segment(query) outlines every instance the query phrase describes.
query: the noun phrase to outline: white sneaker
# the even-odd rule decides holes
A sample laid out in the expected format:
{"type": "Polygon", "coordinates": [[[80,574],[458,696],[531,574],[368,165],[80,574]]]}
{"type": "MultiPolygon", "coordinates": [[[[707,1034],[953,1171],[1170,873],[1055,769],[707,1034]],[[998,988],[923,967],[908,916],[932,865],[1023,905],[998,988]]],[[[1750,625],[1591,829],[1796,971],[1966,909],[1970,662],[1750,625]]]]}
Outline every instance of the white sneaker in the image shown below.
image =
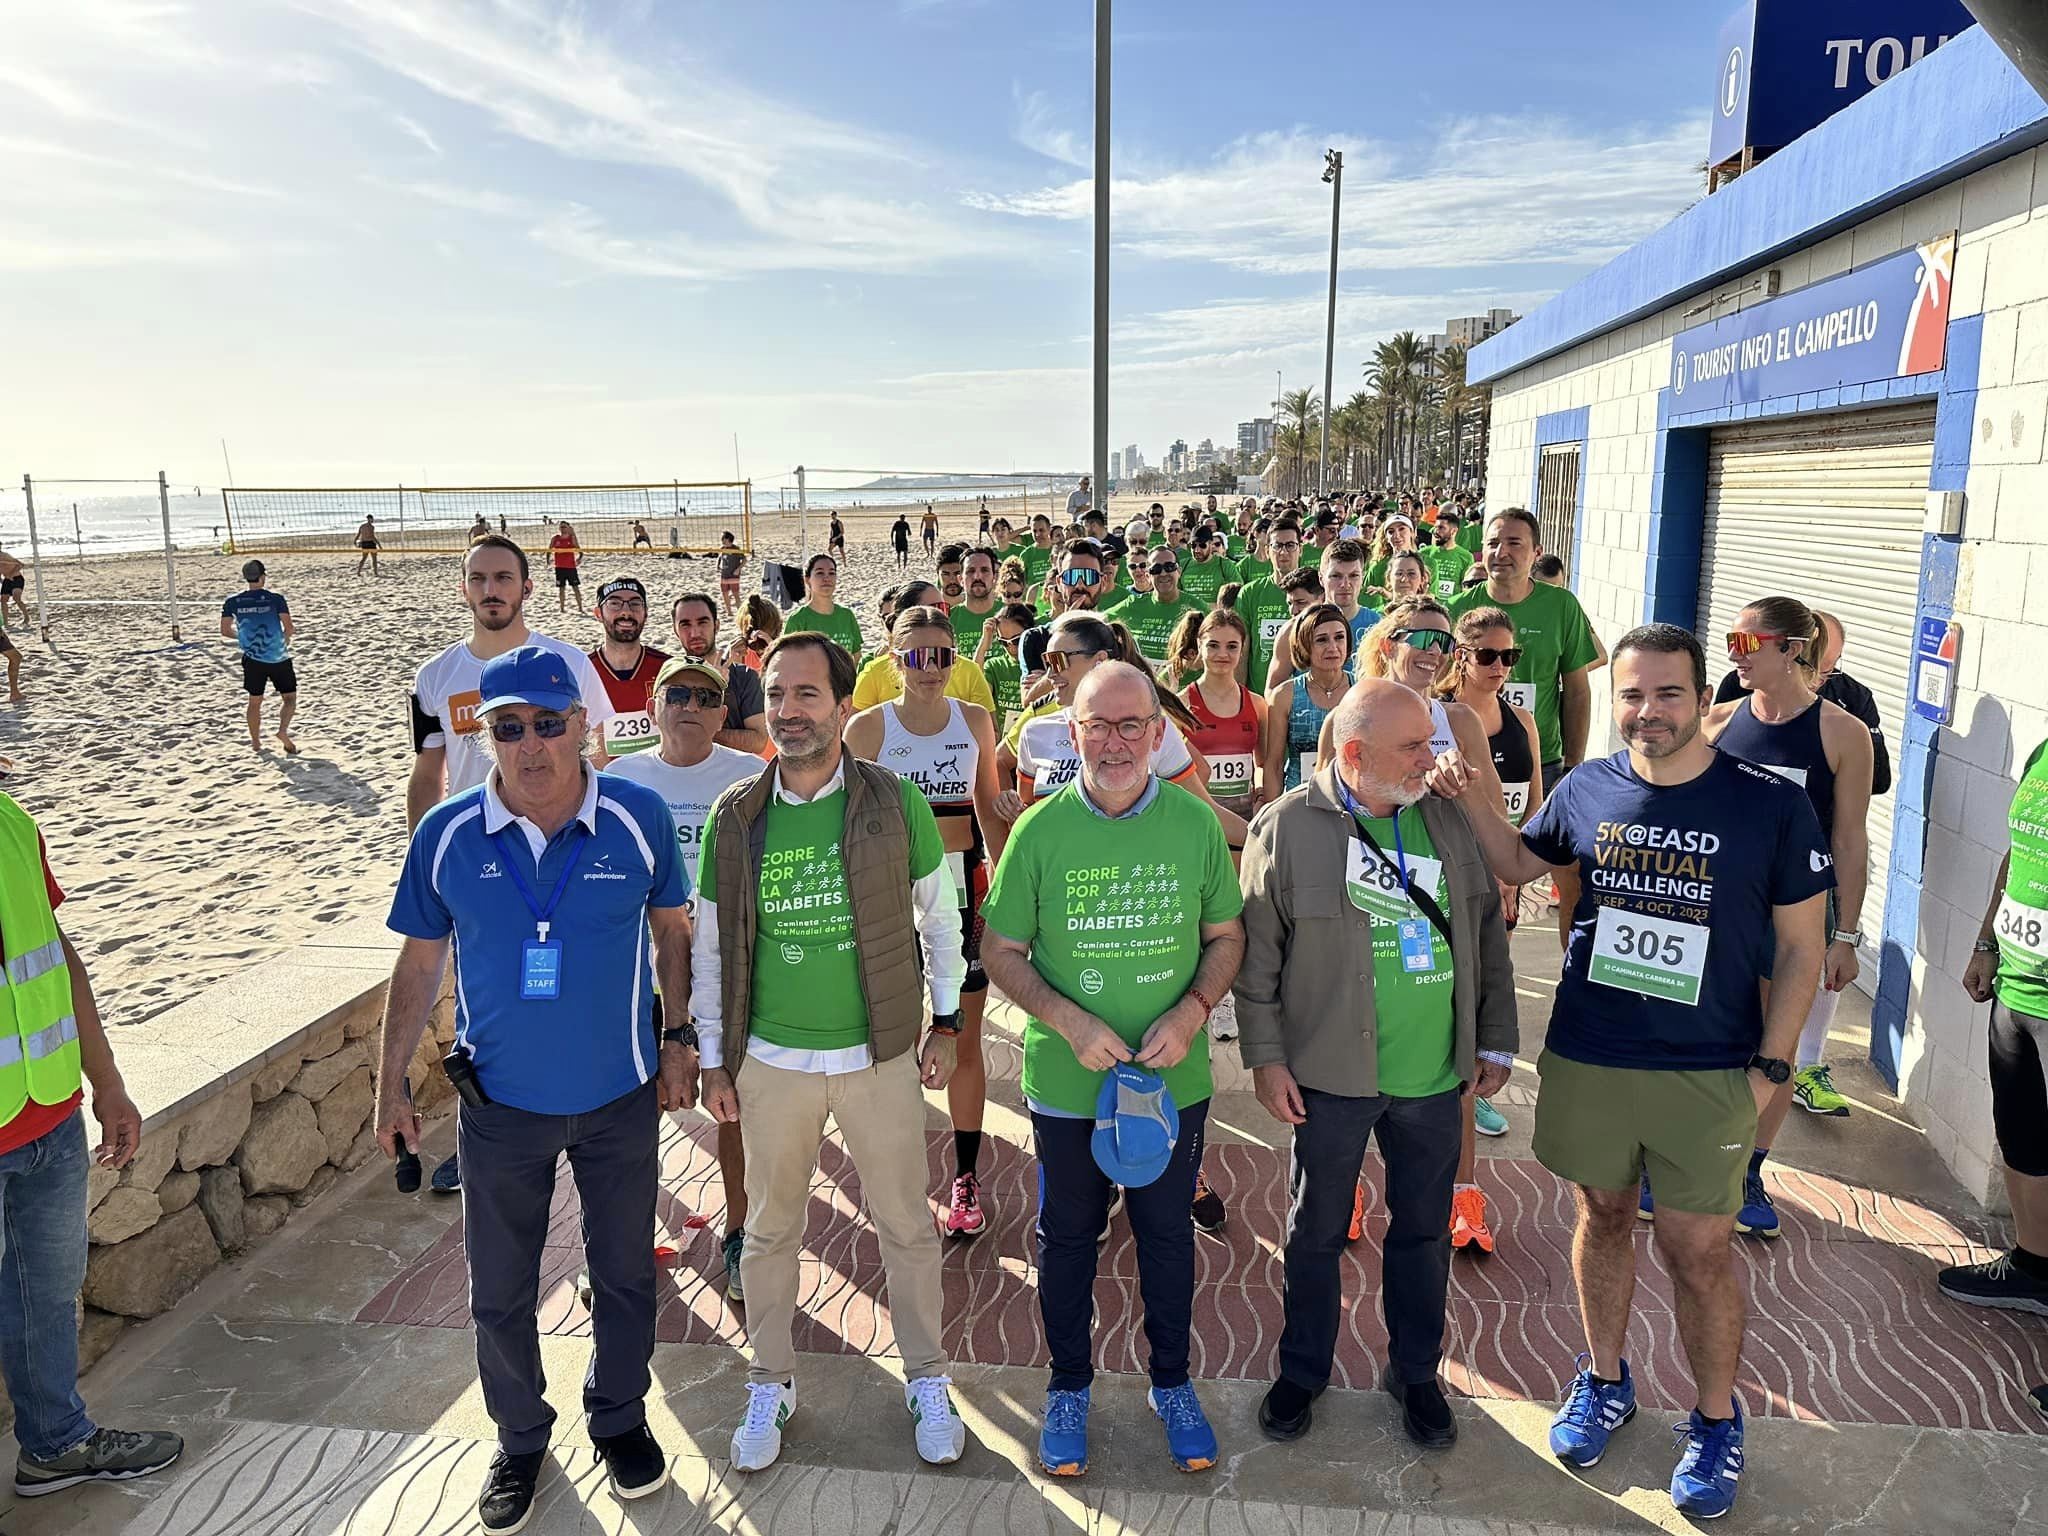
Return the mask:
{"type": "Polygon", "coordinates": [[[1233,993],[1226,991],[1211,1013],[1208,1023],[1212,1040],[1219,1042],[1227,1042],[1238,1038],[1239,1032],[1233,993]]]}
{"type": "Polygon", "coordinates": [[[966,1426],[949,1396],[950,1376],[939,1375],[914,1379],[905,1384],[905,1403],[915,1422],[915,1445],[920,1458],[930,1464],[948,1464],[958,1460],[963,1453],[967,1435],[966,1426]]]}
{"type": "Polygon", "coordinates": [[[748,1382],[749,1399],[746,1415],[734,1432],[731,1444],[731,1458],[734,1468],[743,1471],[765,1470],[779,1458],[783,1427],[795,1410],[796,1402],[793,1383],[748,1382]]]}

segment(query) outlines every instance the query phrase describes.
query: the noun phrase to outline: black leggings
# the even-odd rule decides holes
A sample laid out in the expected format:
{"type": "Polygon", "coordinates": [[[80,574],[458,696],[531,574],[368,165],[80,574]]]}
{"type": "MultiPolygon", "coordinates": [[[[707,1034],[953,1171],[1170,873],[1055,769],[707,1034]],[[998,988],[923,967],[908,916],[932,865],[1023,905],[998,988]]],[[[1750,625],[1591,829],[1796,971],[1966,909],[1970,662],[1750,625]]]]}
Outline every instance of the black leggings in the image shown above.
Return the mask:
{"type": "Polygon", "coordinates": [[[2028,1177],[2048,1177],[2048,1020],[2014,1012],[2001,1002],[1993,1001],[1988,1037],[1990,1078],[1995,1133],[2005,1164],[2015,1172],[2028,1177]]]}

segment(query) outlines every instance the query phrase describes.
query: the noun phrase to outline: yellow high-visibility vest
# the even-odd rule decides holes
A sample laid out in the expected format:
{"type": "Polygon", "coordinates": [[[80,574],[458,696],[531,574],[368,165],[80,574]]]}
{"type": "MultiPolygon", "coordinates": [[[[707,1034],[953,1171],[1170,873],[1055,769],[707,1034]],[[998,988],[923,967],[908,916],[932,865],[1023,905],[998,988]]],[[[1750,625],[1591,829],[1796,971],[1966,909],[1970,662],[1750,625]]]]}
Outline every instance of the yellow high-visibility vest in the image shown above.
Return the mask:
{"type": "Polygon", "coordinates": [[[36,821],[10,797],[0,792],[0,1090],[0,1125],[14,1119],[30,1101],[50,1107],[64,1103],[80,1090],[83,1075],[69,971],[45,881],[36,821]]]}

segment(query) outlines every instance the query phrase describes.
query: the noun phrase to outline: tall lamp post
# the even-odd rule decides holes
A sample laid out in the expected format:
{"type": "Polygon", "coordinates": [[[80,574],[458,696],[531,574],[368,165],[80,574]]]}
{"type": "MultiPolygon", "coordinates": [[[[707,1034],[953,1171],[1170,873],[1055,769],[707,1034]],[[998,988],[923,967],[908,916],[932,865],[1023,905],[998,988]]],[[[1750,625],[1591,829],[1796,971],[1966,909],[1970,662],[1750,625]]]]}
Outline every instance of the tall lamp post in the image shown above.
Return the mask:
{"type": "Polygon", "coordinates": [[[1093,364],[1093,441],[1092,464],[1094,504],[1107,514],[1109,502],[1108,458],[1109,452],[1109,232],[1111,141],[1111,0],[1095,0],[1094,85],[1093,364]]]}
{"type": "Polygon", "coordinates": [[[1327,494],[1328,486],[1327,468],[1333,380],[1335,307],[1337,288],[1341,178],[1343,159],[1340,150],[1326,150],[1326,166],[1321,179],[1333,188],[1332,203],[1331,244],[1326,325],[1326,349],[1318,491],[1327,494]]]}

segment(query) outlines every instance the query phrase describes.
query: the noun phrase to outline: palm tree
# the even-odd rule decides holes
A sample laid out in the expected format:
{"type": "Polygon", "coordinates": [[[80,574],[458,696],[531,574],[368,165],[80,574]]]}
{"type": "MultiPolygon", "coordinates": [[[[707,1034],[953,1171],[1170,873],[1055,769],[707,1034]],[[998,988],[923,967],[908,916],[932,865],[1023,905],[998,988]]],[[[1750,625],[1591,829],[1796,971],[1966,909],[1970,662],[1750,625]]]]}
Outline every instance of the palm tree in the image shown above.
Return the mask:
{"type": "Polygon", "coordinates": [[[1356,488],[1362,483],[1357,471],[1357,461],[1360,452],[1373,437],[1376,427],[1375,403],[1370,395],[1358,391],[1332,414],[1332,434],[1339,442],[1340,458],[1339,482],[1347,488],[1356,488]]]}
{"type": "Polygon", "coordinates": [[[1398,451],[1407,479],[1411,482],[1417,470],[1419,418],[1422,406],[1427,402],[1423,369],[1429,350],[1423,339],[1411,330],[1398,333],[1383,345],[1387,360],[1393,371],[1397,394],[1404,409],[1402,445],[1398,451]]]}
{"type": "Polygon", "coordinates": [[[1309,444],[1320,432],[1322,416],[1322,402],[1314,389],[1302,389],[1283,393],[1278,404],[1281,425],[1277,431],[1281,434],[1291,433],[1289,440],[1293,487],[1291,494],[1300,495],[1305,482],[1305,460],[1309,444]]]}
{"type": "Polygon", "coordinates": [[[1365,368],[1367,384],[1375,397],[1379,412],[1378,462],[1373,466],[1372,478],[1376,483],[1392,476],[1401,421],[1402,383],[1400,371],[1391,342],[1382,342],[1376,347],[1373,360],[1365,368]]]}
{"type": "Polygon", "coordinates": [[[1463,343],[1452,343],[1436,356],[1435,381],[1441,393],[1447,436],[1447,460],[1454,482],[1462,484],[1463,425],[1472,400],[1466,383],[1467,349],[1463,343]]]}

